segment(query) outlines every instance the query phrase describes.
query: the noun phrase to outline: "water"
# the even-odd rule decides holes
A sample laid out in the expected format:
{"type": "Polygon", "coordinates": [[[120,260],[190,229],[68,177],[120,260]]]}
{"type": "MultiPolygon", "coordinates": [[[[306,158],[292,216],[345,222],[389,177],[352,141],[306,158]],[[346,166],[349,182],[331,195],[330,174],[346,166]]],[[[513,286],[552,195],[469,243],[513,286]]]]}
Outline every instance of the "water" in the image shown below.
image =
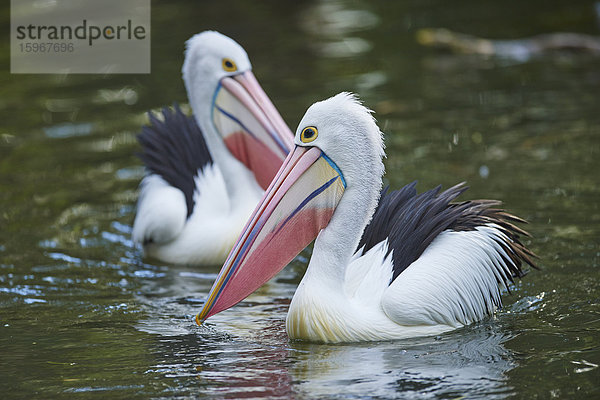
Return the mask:
{"type": "MultiPolygon", "coordinates": [[[[440,27],[485,37],[515,39],[545,32],[572,31],[600,35],[593,2],[435,2],[342,1],[199,4],[182,1],[154,3],[152,25],[152,74],[91,76],[9,75],[8,29],[2,34],[0,88],[0,391],[10,398],[171,398],[194,397],[225,398],[587,398],[600,397],[600,288],[599,279],[600,57],[573,52],[556,52],[525,60],[451,54],[420,46],[414,38],[419,28],[440,27]],[[285,335],[284,318],[291,298],[305,268],[308,251],[246,301],[197,328],[193,320],[219,268],[176,267],[142,257],[130,240],[138,182],[143,174],[135,138],[147,110],[187,100],[180,78],[183,41],[194,33],[212,27],[238,39],[251,55],[255,73],[289,125],[295,128],[308,104],[343,90],[356,91],[376,113],[387,142],[386,182],[396,187],[418,178],[420,191],[441,183],[445,188],[465,179],[471,187],[463,198],[501,198],[508,209],[530,221],[530,246],[540,257],[541,271],[533,271],[504,296],[505,309],[483,322],[436,337],[381,343],[322,345],[290,342],[285,335]]],[[[8,7],[2,6],[2,26],[9,25],[8,7]]]]}

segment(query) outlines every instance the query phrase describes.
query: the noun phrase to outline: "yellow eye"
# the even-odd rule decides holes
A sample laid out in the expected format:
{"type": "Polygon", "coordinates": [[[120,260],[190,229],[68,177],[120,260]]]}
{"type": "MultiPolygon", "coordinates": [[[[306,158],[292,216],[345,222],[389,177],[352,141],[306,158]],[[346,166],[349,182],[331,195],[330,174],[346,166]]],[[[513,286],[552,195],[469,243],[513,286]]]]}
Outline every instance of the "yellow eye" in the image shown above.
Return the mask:
{"type": "Polygon", "coordinates": [[[223,58],[222,61],[222,65],[223,69],[227,72],[233,72],[237,70],[237,67],[234,61],[229,58],[223,58]]]}
{"type": "Polygon", "coordinates": [[[313,141],[317,138],[318,134],[318,131],[316,127],[307,127],[303,129],[301,133],[300,138],[303,143],[309,143],[313,141]]]}

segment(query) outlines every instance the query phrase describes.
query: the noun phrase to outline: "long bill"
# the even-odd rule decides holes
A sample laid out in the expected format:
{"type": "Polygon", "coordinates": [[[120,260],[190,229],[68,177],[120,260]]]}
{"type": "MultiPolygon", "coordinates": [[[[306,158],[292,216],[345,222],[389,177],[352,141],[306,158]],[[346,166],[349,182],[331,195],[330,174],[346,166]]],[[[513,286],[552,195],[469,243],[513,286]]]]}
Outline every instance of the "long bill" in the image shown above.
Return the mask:
{"type": "Polygon", "coordinates": [[[247,71],[241,74],[225,77],[220,81],[213,98],[212,119],[217,130],[222,136],[229,151],[251,171],[262,188],[266,189],[279,169],[284,160],[293,147],[293,135],[251,71],[247,71]]]}
{"type": "Polygon", "coordinates": [[[215,282],[201,311],[195,319],[200,326],[207,318],[236,304],[245,298],[269,280],[287,265],[297,255],[316,238],[318,234],[329,222],[345,190],[345,180],[337,165],[318,148],[297,146],[289,155],[259,203],[230,253],[215,282]]]}

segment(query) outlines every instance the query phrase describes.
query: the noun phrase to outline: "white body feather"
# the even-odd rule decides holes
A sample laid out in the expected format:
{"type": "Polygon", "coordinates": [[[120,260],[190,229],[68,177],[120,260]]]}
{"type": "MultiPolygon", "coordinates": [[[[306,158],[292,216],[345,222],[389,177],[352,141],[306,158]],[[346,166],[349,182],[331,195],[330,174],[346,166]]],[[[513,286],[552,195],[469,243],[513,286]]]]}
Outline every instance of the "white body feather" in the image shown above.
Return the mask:
{"type": "Polygon", "coordinates": [[[151,240],[157,243],[166,243],[176,238],[181,232],[186,222],[186,206],[185,197],[182,191],[170,185],[158,175],[154,174],[150,174],[143,179],[140,185],[140,193],[138,199],[136,216],[134,221],[132,237],[135,242],[142,243],[151,240]]]}
{"type": "Polygon", "coordinates": [[[290,338],[324,342],[350,342],[399,339],[438,334],[477,321],[494,311],[485,300],[485,296],[500,296],[496,276],[498,269],[491,264],[501,265],[502,259],[497,257],[496,245],[491,236],[503,234],[492,226],[485,226],[473,231],[465,232],[443,231],[432,243],[418,260],[413,263],[389,285],[392,275],[392,255],[385,256],[388,242],[382,242],[371,249],[365,254],[354,258],[347,266],[345,279],[342,285],[333,287],[323,283],[328,280],[321,274],[327,267],[318,263],[319,255],[308,271],[298,288],[291,303],[286,323],[287,332],[290,338]]]}
{"type": "MultiPolygon", "coordinates": [[[[153,174],[145,177],[142,183],[138,205],[138,211],[134,222],[133,239],[139,243],[143,243],[149,238],[153,239],[143,247],[148,256],[179,264],[196,265],[215,265],[222,264],[262,194],[262,189],[257,185],[245,185],[247,190],[244,196],[237,196],[233,199],[229,197],[222,175],[215,164],[208,164],[195,179],[197,191],[194,196],[195,204],[193,212],[186,220],[187,210],[183,193],[169,185],[160,177],[153,174]]],[[[249,179],[250,176],[239,177],[249,179]]]]}
{"type": "Polygon", "coordinates": [[[431,243],[421,256],[396,278],[383,295],[382,306],[387,315],[399,325],[430,325],[443,324],[454,328],[480,320],[495,311],[494,304],[501,304],[499,283],[504,280],[496,275],[507,268],[497,250],[503,251],[493,238],[504,235],[492,225],[478,227],[472,231],[444,231],[431,243]]]}

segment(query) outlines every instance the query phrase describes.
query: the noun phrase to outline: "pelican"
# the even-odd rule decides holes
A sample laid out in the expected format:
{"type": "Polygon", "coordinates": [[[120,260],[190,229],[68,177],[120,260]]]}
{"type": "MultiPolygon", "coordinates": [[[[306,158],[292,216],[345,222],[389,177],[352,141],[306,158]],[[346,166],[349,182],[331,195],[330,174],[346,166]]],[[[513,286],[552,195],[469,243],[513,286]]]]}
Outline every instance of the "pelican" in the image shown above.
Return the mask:
{"type": "Polygon", "coordinates": [[[286,330],[289,338],[327,343],[389,340],[438,334],[481,320],[501,306],[501,292],[514,278],[523,276],[523,261],[533,266],[533,254],[518,240],[525,232],[513,224],[522,220],[494,207],[499,202],[487,200],[453,202],[466,188],[463,183],[441,192],[439,187],[417,195],[414,182],[397,191],[381,190],[382,184],[384,149],[382,135],[370,111],[352,94],[342,93],[309,107],[295,134],[295,148],[287,157],[234,246],[195,321],[200,325],[209,317],[236,304],[276,274],[316,237],[311,260],[291,302],[286,320],[286,330]]]}
{"type": "Polygon", "coordinates": [[[187,43],[182,71],[183,78],[194,117],[186,117],[176,105],[174,111],[163,109],[163,122],[150,114],[150,126],[144,127],[139,139],[143,149],[141,155],[148,174],[142,179],[133,230],[133,240],[143,245],[146,254],[167,262],[192,265],[218,265],[223,263],[245,223],[293,145],[293,135],[253,75],[250,62],[244,49],[232,39],[215,31],[206,31],[193,36],[187,43]]]}

